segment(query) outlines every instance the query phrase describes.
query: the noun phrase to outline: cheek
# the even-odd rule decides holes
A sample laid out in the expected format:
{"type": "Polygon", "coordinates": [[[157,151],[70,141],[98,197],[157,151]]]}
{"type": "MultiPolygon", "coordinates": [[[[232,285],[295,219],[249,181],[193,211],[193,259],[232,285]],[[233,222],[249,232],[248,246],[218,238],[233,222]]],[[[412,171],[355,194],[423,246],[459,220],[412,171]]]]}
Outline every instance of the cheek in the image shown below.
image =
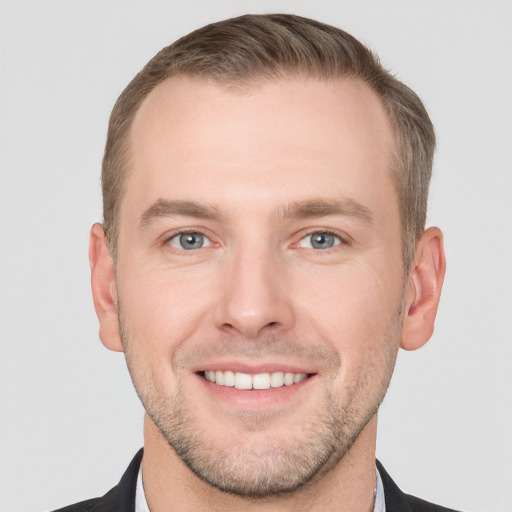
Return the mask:
{"type": "Polygon", "coordinates": [[[347,407],[347,411],[373,409],[383,398],[393,371],[399,345],[401,320],[400,311],[402,292],[400,280],[389,280],[381,273],[354,266],[348,272],[344,271],[330,280],[329,285],[324,286],[322,292],[316,291],[310,303],[312,308],[307,316],[321,336],[340,356],[341,365],[338,372],[333,375],[333,389],[337,390],[337,398],[347,407]]]}
{"type": "Polygon", "coordinates": [[[135,344],[140,351],[150,354],[152,359],[164,358],[167,362],[171,360],[175,351],[198,331],[207,319],[208,306],[211,299],[211,281],[200,276],[193,277],[191,273],[187,275],[179,272],[165,271],[155,269],[150,271],[127,274],[127,278],[119,277],[119,294],[126,333],[131,343],[135,344]]]}
{"type": "Polygon", "coordinates": [[[381,398],[389,382],[399,345],[400,315],[399,311],[401,303],[402,289],[400,277],[388,275],[381,269],[355,264],[340,269],[336,272],[326,272],[324,276],[317,274],[314,287],[310,282],[308,298],[297,302],[304,304],[299,317],[310,325],[302,324],[302,330],[318,335],[340,355],[341,365],[338,372],[332,375],[334,388],[344,395],[344,403],[351,403],[358,396],[364,397],[363,402],[373,403],[381,398]]]}
{"type": "Polygon", "coordinates": [[[298,318],[308,318],[325,337],[338,349],[344,352],[359,351],[365,348],[374,348],[378,340],[398,321],[402,292],[401,279],[388,275],[383,271],[366,266],[352,264],[340,268],[317,272],[311,282],[302,282],[300,286],[295,286],[296,303],[299,310],[298,318]]]}
{"type": "Polygon", "coordinates": [[[196,335],[204,318],[206,291],[201,285],[202,279],[192,284],[189,279],[179,279],[167,272],[152,272],[127,274],[127,279],[120,273],[118,282],[120,307],[120,313],[123,325],[125,354],[132,380],[144,404],[151,409],[162,406],[155,402],[156,397],[172,397],[176,395],[180,371],[173,363],[176,352],[181,346],[196,335]]]}

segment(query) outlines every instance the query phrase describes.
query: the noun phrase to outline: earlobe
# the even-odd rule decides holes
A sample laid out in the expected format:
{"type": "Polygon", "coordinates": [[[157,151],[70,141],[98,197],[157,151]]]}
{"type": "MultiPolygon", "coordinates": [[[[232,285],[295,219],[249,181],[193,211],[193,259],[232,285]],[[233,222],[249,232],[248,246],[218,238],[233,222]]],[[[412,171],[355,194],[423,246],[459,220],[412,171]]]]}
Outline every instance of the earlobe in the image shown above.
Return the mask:
{"type": "Polygon", "coordinates": [[[442,232],[437,228],[430,228],[425,231],[416,248],[413,265],[407,284],[405,303],[405,313],[401,341],[401,347],[406,350],[415,350],[423,346],[430,338],[432,334],[446,268],[445,254],[444,253],[442,232]]]}
{"type": "Polygon", "coordinates": [[[114,351],[123,351],[119,329],[117,306],[115,275],[115,267],[110,252],[103,226],[97,223],[92,226],[90,234],[89,256],[91,271],[91,282],[94,305],[99,321],[100,326],[99,331],[100,338],[105,347],[114,351]]]}

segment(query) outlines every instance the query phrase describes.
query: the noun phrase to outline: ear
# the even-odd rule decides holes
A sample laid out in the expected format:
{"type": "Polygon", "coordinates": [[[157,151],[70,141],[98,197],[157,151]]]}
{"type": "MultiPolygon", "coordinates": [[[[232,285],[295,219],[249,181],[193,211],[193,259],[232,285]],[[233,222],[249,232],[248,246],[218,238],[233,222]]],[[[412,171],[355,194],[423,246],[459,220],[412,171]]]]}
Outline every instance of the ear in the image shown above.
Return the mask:
{"type": "Polygon", "coordinates": [[[405,304],[405,314],[401,340],[401,347],[406,350],[415,350],[423,346],[431,338],[434,328],[434,324],[446,268],[442,231],[434,227],[426,230],[416,247],[412,268],[408,279],[405,304]]]}
{"type": "Polygon", "coordinates": [[[104,346],[113,351],[123,351],[119,329],[115,275],[115,267],[110,252],[104,229],[101,224],[97,223],[92,226],[90,234],[89,257],[91,269],[91,282],[94,305],[99,321],[100,327],[99,332],[100,338],[104,346]]]}

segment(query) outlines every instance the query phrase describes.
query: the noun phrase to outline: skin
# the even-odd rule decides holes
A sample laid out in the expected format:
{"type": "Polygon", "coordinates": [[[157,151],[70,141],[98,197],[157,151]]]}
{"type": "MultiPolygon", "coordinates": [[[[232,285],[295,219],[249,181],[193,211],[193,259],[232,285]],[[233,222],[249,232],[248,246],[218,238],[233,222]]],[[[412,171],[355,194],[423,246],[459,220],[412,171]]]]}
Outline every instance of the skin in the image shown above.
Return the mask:
{"type": "Polygon", "coordinates": [[[381,103],[367,87],[356,81],[279,80],[259,83],[241,91],[180,76],[161,83],[144,101],[135,118],[130,137],[130,173],[120,209],[118,255],[115,267],[101,225],[92,226],[90,254],[93,292],[102,341],[110,350],[124,350],[134,384],[149,414],[145,417],[144,489],[152,512],[174,509],[213,510],[372,510],[375,481],[375,444],[378,406],[385,395],[399,347],[416,350],[431,337],[445,268],[441,231],[428,228],[417,246],[409,277],[404,281],[397,195],[389,172],[394,148],[393,132],[381,103]],[[309,378],[295,386],[259,391],[241,391],[207,382],[201,372],[218,369],[257,374],[268,370],[307,373],[309,378]],[[184,231],[203,234],[206,245],[192,250],[181,249],[179,235],[184,231]],[[333,235],[331,248],[313,248],[311,233],[333,235]]]}

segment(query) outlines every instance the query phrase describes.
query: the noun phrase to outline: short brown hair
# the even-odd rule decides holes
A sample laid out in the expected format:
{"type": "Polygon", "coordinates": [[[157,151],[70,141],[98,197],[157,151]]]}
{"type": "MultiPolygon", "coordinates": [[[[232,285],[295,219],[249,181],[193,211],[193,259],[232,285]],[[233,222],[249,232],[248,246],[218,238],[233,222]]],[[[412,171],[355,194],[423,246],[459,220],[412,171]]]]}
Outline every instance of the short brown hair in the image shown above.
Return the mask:
{"type": "Polygon", "coordinates": [[[274,14],[270,15],[247,15],[208,25],[181,38],[155,55],[122,92],[113,109],[110,119],[102,170],[102,181],[104,225],[113,256],[116,252],[118,213],[128,170],[129,134],[136,112],[147,95],[162,81],[178,75],[196,77],[222,84],[248,86],[260,79],[276,79],[290,76],[323,80],[342,78],[352,78],[360,80],[372,89],[382,101],[395,132],[396,145],[393,178],[399,200],[402,233],[403,261],[407,271],[412,259],[416,243],[424,230],[428,195],[435,145],[435,135],[431,121],[419,97],[409,88],[382,67],[377,56],[355,38],[342,30],[310,19],[292,15],[274,14]]]}

